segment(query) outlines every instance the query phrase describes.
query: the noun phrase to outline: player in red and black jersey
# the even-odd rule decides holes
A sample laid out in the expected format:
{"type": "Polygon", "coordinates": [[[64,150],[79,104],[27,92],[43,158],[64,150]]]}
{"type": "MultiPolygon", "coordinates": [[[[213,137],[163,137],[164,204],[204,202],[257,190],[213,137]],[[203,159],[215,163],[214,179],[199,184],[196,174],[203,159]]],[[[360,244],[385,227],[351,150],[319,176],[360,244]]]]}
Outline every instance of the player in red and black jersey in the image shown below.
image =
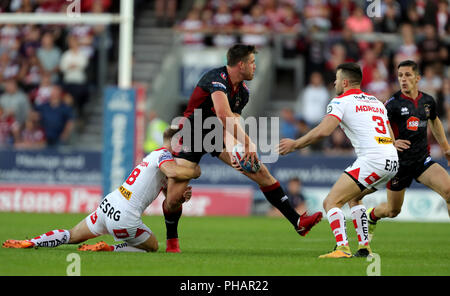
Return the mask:
{"type": "Polygon", "coordinates": [[[413,179],[427,186],[442,196],[446,201],[450,217],[450,177],[445,169],[431,159],[427,137],[427,127],[429,126],[433,135],[441,147],[450,167],[450,146],[446,138],[443,126],[436,114],[436,104],[434,99],[429,95],[418,90],[418,84],[420,77],[417,64],[412,61],[404,61],[398,65],[398,79],[401,90],[393,95],[385,104],[388,113],[388,117],[396,139],[394,144],[398,151],[400,168],[397,174],[387,185],[387,203],[383,203],[374,208],[369,209],[369,236],[373,235],[374,228],[377,220],[384,217],[396,217],[400,212],[403,202],[406,189],[411,184],[413,179]]]}
{"type": "MultiPolygon", "coordinates": [[[[290,204],[286,195],[278,182],[270,173],[265,165],[261,164],[259,170],[255,173],[247,173],[232,159],[230,149],[236,141],[242,143],[244,147],[243,159],[252,163],[258,162],[256,147],[240,125],[240,115],[249,98],[249,91],[244,81],[253,79],[256,67],[255,60],[256,48],[251,45],[236,44],[227,51],[227,65],[223,67],[214,69],[204,74],[198,83],[191,96],[182,121],[181,141],[182,147],[179,153],[174,154],[178,165],[193,167],[197,165],[204,154],[209,153],[241,172],[249,178],[257,183],[268,201],[286,217],[300,235],[304,236],[322,218],[322,213],[318,212],[310,216],[304,214],[300,216],[290,204]],[[204,142],[210,142],[209,147],[205,147],[204,142]]],[[[166,224],[167,252],[180,252],[177,229],[182,210],[182,194],[189,182],[179,182],[169,178],[168,185],[169,191],[163,204],[163,208],[166,224]]]]}

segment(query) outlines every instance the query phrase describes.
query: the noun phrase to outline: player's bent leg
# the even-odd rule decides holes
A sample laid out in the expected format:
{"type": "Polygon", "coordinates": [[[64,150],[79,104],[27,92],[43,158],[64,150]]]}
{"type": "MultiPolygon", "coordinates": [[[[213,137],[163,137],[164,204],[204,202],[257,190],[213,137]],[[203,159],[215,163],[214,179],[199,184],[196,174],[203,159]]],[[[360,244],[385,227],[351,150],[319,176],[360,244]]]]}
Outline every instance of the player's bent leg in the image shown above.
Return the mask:
{"type": "Polygon", "coordinates": [[[369,217],[372,221],[376,222],[378,219],[387,217],[389,218],[393,218],[399,215],[404,201],[404,196],[407,188],[405,188],[399,191],[394,191],[386,188],[387,194],[387,202],[380,204],[373,209],[371,217],[369,217]]]}
{"type": "Polygon", "coordinates": [[[441,166],[437,163],[434,163],[420,175],[417,179],[420,182],[433,190],[443,197],[447,204],[448,212],[450,217],[450,177],[446,170],[441,166]]]}
{"type": "Polygon", "coordinates": [[[70,235],[69,244],[77,244],[98,236],[97,234],[92,233],[87,224],[85,219],[81,220],[76,226],[69,230],[70,235]]]}
{"type": "Polygon", "coordinates": [[[136,248],[144,250],[147,252],[157,252],[158,248],[158,242],[153,232],[148,239],[142,243],[138,245],[135,246],[136,248]]]}
{"type": "MultiPolygon", "coordinates": [[[[315,225],[322,219],[322,212],[317,212],[309,216],[305,212],[301,217],[297,212],[289,203],[288,198],[278,181],[272,176],[265,165],[261,163],[260,169],[255,173],[249,173],[245,172],[243,174],[258,184],[261,190],[268,201],[283,214],[286,219],[293,225],[295,229],[301,236],[305,236],[311,229],[315,225]]],[[[220,160],[232,167],[231,154],[225,151],[218,156],[220,160]]]]}

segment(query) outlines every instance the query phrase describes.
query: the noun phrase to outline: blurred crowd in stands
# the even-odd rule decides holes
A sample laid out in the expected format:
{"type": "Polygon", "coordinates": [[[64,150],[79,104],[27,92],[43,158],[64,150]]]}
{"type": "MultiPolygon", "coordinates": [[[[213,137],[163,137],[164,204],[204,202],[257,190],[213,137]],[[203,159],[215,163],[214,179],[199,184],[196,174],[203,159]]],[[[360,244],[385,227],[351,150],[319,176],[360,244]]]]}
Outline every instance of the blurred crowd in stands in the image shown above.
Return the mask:
{"type": "MultiPolygon", "coordinates": [[[[95,81],[97,38],[104,29],[103,25],[38,25],[26,24],[22,25],[0,24],[0,147],[10,147],[31,149],[66,144],[69,140],[75,127],[82,126],[84,109],[95,81]]],[[[0,2],[0,13],[5,12],[19,13],[44,12],[51,13],[66,12],[71,3],[64,0],[10,0],[0,2]]],[[[81,12],[101,13],[109,10],[113,0],[82,0],[81,5],[81,12]]]]}
{"type": "MultiPolygon", "coordinates": [[[[299,94],[294,108],[284,108],[280,111],[281,125],[281,136],[295,138],[305,133],[319,122],[325,113],[327,103],[334,94],[335,67],[341,63],[351,61],[360,63],[363,73],[362,89],[385,102],[398,88],[396,77],[396,67],[400,61],[409,59],[418,62],[422,76],[419,89],[433,96],[437,100],[439,118],[443,121],[448,136],[450,132],[450,6],[448,0],[389,0],[377,1],[355,0],[194,0],[195,4],[185,19],[179,22],[175,28],[180,32],[185,45],[201,48],[211,46],[228,46],[236,42],[250,43],[261,47],[274,45],[275,37],[283,36],[283,54],[285,59],[301,57],[304,59],[306,84],[299,94]]],[[[329,154],[352,153],[351,145],[341,130],[337,129],[328,140],[311,148],[329,154]]],[[[439,148],[435,149],[436,143],[430,136],[431,153],[440,156],[439,148]]]]}

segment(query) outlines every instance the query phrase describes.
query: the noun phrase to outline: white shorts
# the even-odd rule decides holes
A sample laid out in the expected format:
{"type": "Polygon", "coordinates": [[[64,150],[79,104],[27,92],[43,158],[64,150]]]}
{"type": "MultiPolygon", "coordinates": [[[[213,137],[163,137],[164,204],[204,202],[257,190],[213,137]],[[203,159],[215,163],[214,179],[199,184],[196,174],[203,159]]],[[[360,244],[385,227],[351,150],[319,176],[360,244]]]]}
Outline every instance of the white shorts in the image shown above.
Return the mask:
{"type": "Polygon", "coordinates": [[[357,158],[355,162],[344,171],[351,177],[357,184],[362,190],[366,189],[381,189],[385,187],[387,182],[395,176],[398,170],[399,166],[398,158],[394,156],[395,157],[389,157],[374,159],[370,159],[365,157],[361,157],[357,158]]]}
{"type": "Polygon", "coordinates": [[[108,234],[112,235],[116,241],[124,241],[133,246],[139,245],[147,240],[152,234],[151,230],[143,223],[140,216],[138,216],[121,203],[116,196],[112,193],[104,197],[104,198],[96,210],[86,217],[85,220],[90,231],[97,236],[108,234]]]}

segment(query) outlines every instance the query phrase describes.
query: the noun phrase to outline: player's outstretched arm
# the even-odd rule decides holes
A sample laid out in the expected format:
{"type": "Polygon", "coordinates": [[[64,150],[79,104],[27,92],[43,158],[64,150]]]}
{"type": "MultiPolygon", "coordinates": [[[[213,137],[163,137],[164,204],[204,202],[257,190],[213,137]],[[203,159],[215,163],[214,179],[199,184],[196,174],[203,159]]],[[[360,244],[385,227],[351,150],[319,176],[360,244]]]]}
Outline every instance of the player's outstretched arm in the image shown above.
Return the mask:
{"type": "Polygon", "coordinates": [[[303,148],[308,146],[330,135],[336,128],[340,122],[336,117],[332,116],[325,116],[321,123],[314,128],[305,135],[301,137],[296,140],[290,139],[282,139],[278,145],[277,150],[279,154],[284,155],[303,148]]]}
{"type": "Polygon", "coordinates": [[[450,166],[450,146],[448,142],[446,137],[444,128],[442,124],[442,123],[438,117],[437,117],[433,120],[429,119],[428,122],[433,135],[443,151],[446,158],[448,162],[448,166],[450,166]]]}
{"type": "Polygon", "coordinates": [[[177,165],[175,161],[167,161],[163,163],[162,163],[160,167],[161,171],[169,178],[173,178],[177,181],[184,181],[198,178],[201,174],[201,170],[199,164],[192,168],[178,165],[177,165]]]}
{"type": "Polygon", "coordinates": [[[245,153],[243,157],[246,161],[251,161],[252,164],[257,161],[256,146],[251,141],[251,140],[242,128],[239,123],[240,119],[240,115],[234,114],[230,108],[227,96],[223,92],[219,91],[215,91],[211,96],[213,101],[214,108],[216,115],[222,123],[224,127],[224,134],[228,132],[230,134],[239,142],[243,144],[245,153]]]}

